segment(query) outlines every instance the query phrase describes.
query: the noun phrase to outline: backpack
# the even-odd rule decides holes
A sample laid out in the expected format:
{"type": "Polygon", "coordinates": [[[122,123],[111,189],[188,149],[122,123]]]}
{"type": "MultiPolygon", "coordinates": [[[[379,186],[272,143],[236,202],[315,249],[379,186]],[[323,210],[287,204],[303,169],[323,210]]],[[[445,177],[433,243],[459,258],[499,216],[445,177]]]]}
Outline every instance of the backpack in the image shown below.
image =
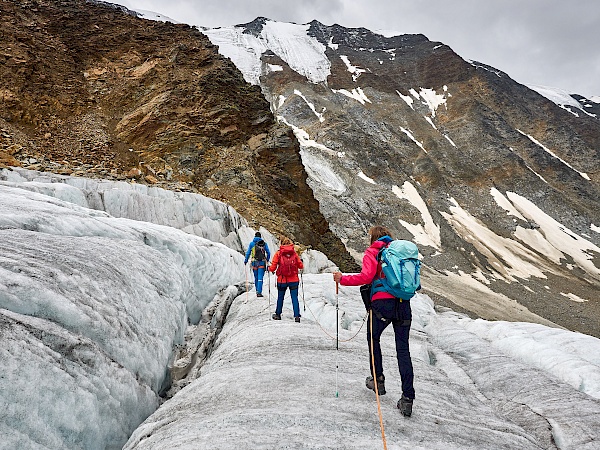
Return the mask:
{"type": "Polygon", "coordinates": [[[291,277],[297,275],[298,271],[297,256],[293,248],[280,251],[279,266],[277,270],[277,275],[284,277],[291,277]]]}
{"type": "Polygon", "coordinates": [[[253,248],[252,252],[253,254],[253,259],[256,261],[265,261],[267,258],[266,259],[265,241],[261,239],[257,242],[253,248]]]}
{"type": "Polygon", "coordinates": [[[404,240],[394,240],[386,247],[382,248],[378,254],[377,259],[381,264],[382,277],[373,282],[372,293],[384,291],[389,293],[400,299],[409,300],[414,295],[417,290],[421,289],[420,280],[420,267],[421,263],[418,258],[419,253],[416,245],[412,242],[404,240]]]}

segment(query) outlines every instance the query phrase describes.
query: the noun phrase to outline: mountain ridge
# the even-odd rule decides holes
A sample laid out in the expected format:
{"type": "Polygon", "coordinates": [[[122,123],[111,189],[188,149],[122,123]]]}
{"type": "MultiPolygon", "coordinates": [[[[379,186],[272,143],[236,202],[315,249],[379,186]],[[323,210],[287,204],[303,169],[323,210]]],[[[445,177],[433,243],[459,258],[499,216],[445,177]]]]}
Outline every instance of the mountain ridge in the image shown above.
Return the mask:
{"type": "Polygon", "coordinates": [[[442,304],[486,318],[515,320],[519,307],[562,326],[597,335],[600,331],[600,307],[596,298],[600,274],[594,259],[598,254],[598,185],[600,136],[597,118],[584,114],[577,116],[487,65],[465,61],[449,47],[416,34],[389,38],[366,30],[323,25],[316,20],[304,25],[278,23],[262,17],[245,26],[199,30],[187,25],[147,21],[108,6],[69,0],[57,3],[30,0],[14,6],[5,38],[2,86],[0,159],[7,165],[20,164],[28,168],[133,181],[178,190],[192,190],[232,204],[255,227],[263,226],[328,254],[344,271],[355,271],[365,245],[364,236],[372,224],[388,225],[396,237],[416,240],[426,260],[427,289],[442,304]],[[57,63],[38,52],[61,55],[57,63]],[[491,302],[477,300],[484,291],[491,302]],[[55,36],[81,36],[77,39],[51,38],[55,36]],[[9,84],[16,75],[22,85],[9,84]]]}
{"type": "Polygon", "coordinates": [[[598,256],[600,240],[593,226],[598,222],[600,125],[596,117],[583,114],[577,116],[490,66],[464,60],[449,47],[418,36],[387,38],[364,29],[346,29],[337,25],[326,26],[315,21],[300,26],[260,20],[260,31],[242,41],[235,38],[247,25],[204,31],[223,54],[231,58],[250,83],[259,84],[279,120],[291,126],[301,144],[303,161],[309,175],[309,182],[334,233],[340,236],[348,249],[358,260],[364,247],[363,236],[372,224],[385,224],[399,237],[418,240],[428,265],[429,287],[442,297],[452,298],[448,306],[475,309],[484,317],[498,319],[497,308],[490,305],[491,316],[476,305],[476,297],[462,302],[452,291],[461,288],[448,277],[465,273],[471,278],[463,280],[517,301],[535,313],[569,327],[597,334],[600,326],[597,299],[599,268],[593,263],[581,272],[573,269],[598,256]],[[537,204],[539,208],[527,217],[510,202],[537,204]],[[585,305],[564,303],[564,296],[572,293],[586,300],[585,305]],[[569,232],[581,244],[582,250],[568,249],[569,232]],[[559,240],[552,237],[561,228],[568,231],[559,240]],[[535,220],[546,223],[541,230],[535,220]],[[474,229],[482,236],[472,236],[474,229]]]}
{"type": "Polygon", "coordinates": [[[296,140],[288,128],[277,124],[259,88],[248,85],[231,62],[217,53],[216,49],[200,31],[188,25],[159,22],[139,18],[120,7],[104,3],[68,0],[58,2],[30,0],[3,6],[7,24],[1,38],[4,51],[0,79],[3,100],[0,104],[0,160],[5,166],[20,165],[35,170],[130,181],[178,190],[199,192],[227,202],[244,214],[255,228],[264,226],[279,234],[286,234],[305,245],[327,252],[341,266],[349,270],[356,267],[339,240],[330,231],[306,182],[296,140]]]}

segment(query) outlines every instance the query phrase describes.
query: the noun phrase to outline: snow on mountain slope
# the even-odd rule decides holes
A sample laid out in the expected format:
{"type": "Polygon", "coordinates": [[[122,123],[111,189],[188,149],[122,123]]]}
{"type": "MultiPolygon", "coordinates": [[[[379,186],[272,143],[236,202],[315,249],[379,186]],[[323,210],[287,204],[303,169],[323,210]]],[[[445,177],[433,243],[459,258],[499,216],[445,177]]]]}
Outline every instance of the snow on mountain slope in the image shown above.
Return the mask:
{"type": "MultiPolygon", "coordinates": [[[[283,321],[271,321],[268,298],[258,299],[252,291],[235,299],[216,348],[202,369],[199,378],[164,405],[138,428],[126,445],[125,449],[194,448],[206,446],[221,449],[237,449],[240,444],[253,449],[290,448],[353,449],[382,448],[375,395],[363,386],[368,367],[363,305],[356,287],[341,287],[339,295],[340,344],[336,352],[336,297],[331,275],[304,275],[302,292],[306,305],[300,325],[293,322],[290,301],[286,298],[283,321]]],[[[475,320],[450,312],[436,312],[428,296],[417,295],[411,302],[413,311],[411,346],[417,394],[411,419],[402,417],[395,406],[401,393],[391,326],[382,337],[387,394],[381,398],[386,440],[389,449],[499,448],[595,448],[600,436],[600,339],[540,325],[475,320]]]]}
{"type": "Polygon", "coordinates": [[[448,306],[457,305],[488,319],[549,321],[582,332],[600,335],[600,305],[597,301],[599,242],[593,226],[598,223],[599,165],[597,154],[600,132],[592,101],[549,89],[543,92],[569,109],[569,113],[504,73],[482,63],[466,61],[448,47],[419,35],[404,35],[388,38],[365,29],[311,22],[299,35],[305,34],[297,45],[304,50],[314,39],[324,47],[324,56],[329,62],[329,73],[322,83],[306,77],[314,62],[306,58],[300,71],[276,46],[291,41],[289,32],[279,32],[283,25],[264,18],[249,23],[205,32],[223,55],[230,57],[250,82],[259,84],[279,121],[291,127],[298,141],[309,184],[332,231],[341,239],[350,254],[359,262],[364,248],[364,235],[371,226],[384,224],[396,237],[417,241],[424,258],[425,270],[433,278],[437,300],[448,306]],[[504,199],[519,215],[510,214],[497,202],[501,195],[504,199]],[[255,44],[246,44],[245,39],[261,40],[260,52],[255,44]],[[269,29],[269,40],[259,37],[269,29]],[[249,60],[236,55],[243,51],[249,60]],[[575,298],[588,301],[566,301],[575,298]]]}
{"type": "Polygon", "coordinates": [[[572,114],[578,117],[582,113],[592,117],[598,117],[594,114],[589,113],[581,103],[574,98],[566,91],[556,88],[546,86],[534,85],[529,85],[527,86],[541,95],[549,99],[562,108],[568,111],[572,114]]]}
{"type": "Polygon", "coordinates": [[[252,23],[261,29],[256,32],[250,32],[240,27],[226,27],[202,30],[207,35],[213,44],[219,46],[220,53],[228,57],[233,61],[243,74],[245,79],[252,84],[259,84],[259,79],[263,71],[263,64],[259,58],[265,51],[270,50],[284,61],[294,70],[308,79],[312,83],[326,82],[327,78],[330,73],[330,63],[325,54],[325,46],[316,39],[308,35],[309,24],[301,25],[274,21],[259,18],[252,23]]]}
{"type": "Polygon", "coordinates": [[[140,17],[149,20],[159,21],[163,22],[180,23],[176,21],[167,16],[152,11],[135,9],[136,10],[131,10],[136,12],[139,18],[140,17]]]}

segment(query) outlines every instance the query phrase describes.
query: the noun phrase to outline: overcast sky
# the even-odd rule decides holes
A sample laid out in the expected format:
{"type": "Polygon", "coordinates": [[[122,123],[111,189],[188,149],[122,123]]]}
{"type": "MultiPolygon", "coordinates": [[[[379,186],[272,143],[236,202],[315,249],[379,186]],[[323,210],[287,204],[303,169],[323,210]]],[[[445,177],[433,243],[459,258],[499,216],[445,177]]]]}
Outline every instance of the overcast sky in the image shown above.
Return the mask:
{"type": "Polygon", "coordinates": [[[259,16],[285,22],[306,23],[316,19],[327,25],[338,24],[348,27],[363,27],[373,30],[393,30],[399,33],[422,33],[431,40],[446,43],[462,57],[486,63],[503,71],[520,83],[553,87],[589,96],[600,96],[600,0],[312,0],[111,0],[133,9],[153,11],[167,16],[177,21],[200,26],[212,27],[227,26],[249,22],[259,16]]]}

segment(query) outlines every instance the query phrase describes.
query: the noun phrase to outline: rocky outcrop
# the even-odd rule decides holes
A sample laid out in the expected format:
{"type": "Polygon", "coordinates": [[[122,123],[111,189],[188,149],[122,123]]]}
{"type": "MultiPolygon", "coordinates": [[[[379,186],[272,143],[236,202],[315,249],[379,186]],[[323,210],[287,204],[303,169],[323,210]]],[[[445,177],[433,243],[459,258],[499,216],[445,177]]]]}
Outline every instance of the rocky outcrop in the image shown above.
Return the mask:
{"type": "Polygon", "coordinates": [[[277,124],[259,87],[248,85],[232,62],[218,54],[217,49],[198,29],[186,25],[151,21],[138,18],[125,8],[104,2],[77,0],[24,0],[2,3],[3,29],[0,40],[0,163],[2,167],[20,165],[27,168],[71,175],[133,181],[175,190],[198,192],[229,203],[248,218],[252,227],[263,226],[330,254],[342,266],[350,268],[353,263],[340,242],[331,232],[307,184],[295,137],[277,124]]]}
{"type": "Polygon", "coordinates": [[[363,29],[348,29],[338,25],[326,26],[315,21],[308,24],[282,27],[266,19],[233,28],[204,31],[225,55],[230,55],[249,81],[257,79],[280,122],[290,125],[301,143],[303,163],[309,175],[309,183],[332,230],[358,261],[366,245],[365,235],[370,225],[387,225],[397,237],[416,240],[425,258],[425,286],[437,301],[478,316],[493,319],[509,318],[501,312],[510,310],[509,301],[571,329],[600,335],[600,307],[598,303],[600,238],[597,227],[600,222],[600,121],[591,114],[573,114],[494,68],[478,62],[465,61],[449,47],[416,34],[388,38],[363,29]],[[266,48],[256,65],[248,63],[252,53],[238,47],[237,32],[252,35],[256,41],[246,40],[254,48],[266,48]],[[482,306],[482,298],[498,300],[498,307],[482,306]]]}

